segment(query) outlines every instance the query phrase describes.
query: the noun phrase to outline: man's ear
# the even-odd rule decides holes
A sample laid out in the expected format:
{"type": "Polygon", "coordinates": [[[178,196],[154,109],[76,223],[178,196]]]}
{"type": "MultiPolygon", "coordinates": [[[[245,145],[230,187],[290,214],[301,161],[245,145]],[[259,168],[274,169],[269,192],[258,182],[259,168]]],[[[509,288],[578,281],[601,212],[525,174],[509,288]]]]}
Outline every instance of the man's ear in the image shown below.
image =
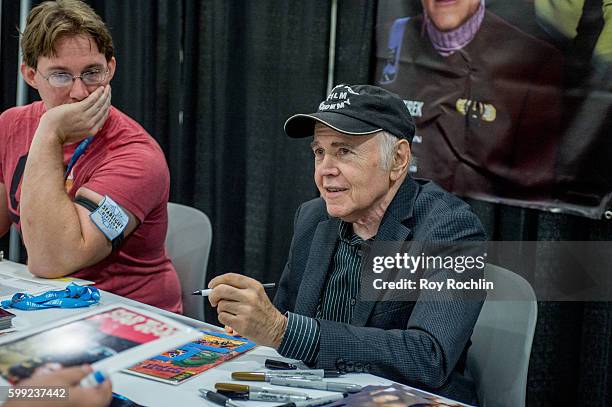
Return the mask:
{"type": "Polygon", "coordinates": [[[396,181],[402,177],[407,170],[410,161],[411,155],[411,151],[409,143],[406,139],[402,139],[397,142],[395,146],[395,150],[393,158],[393,162],[390,171],[390,178],[392,181],[396,181]]]}
{"type": "Polygon", "coordinates": [[[109,72],[107,80],[107,83],[111,83],[110,82],[114,76],[114,74],[116,70],[116,61],[115,57],[112,57],[108,62],[108,66],[109,72]]]}
{"type": "Polygon", "coordinates": [[[22,63],[20,67],[21,73],[23,78],[27,84],[35,89],[38,89],[35,79],[36,72],[36,68],[35,68],[28,66],[24,63],[22,63]]]}

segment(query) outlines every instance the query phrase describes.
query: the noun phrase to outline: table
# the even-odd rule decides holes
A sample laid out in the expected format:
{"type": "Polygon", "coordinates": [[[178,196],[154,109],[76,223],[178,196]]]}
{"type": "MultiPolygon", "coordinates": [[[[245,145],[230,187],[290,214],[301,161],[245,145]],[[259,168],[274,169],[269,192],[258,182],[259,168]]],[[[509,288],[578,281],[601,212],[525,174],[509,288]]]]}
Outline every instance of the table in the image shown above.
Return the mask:
{"type": "MultiPolygon", "coordinates": [[[[265,347],[258,347],[253,350],[220,365],[180,385],[171,385],[119,372],[111,375],[114,391],[144,406],[197,406],[216,405],[199,397],[199,388],[214,389],[215,382],[232,382],[262,386],[257,382],[239,382],[231,379],[231,371],[251,371],[264,370],[265,359],[270,357],[290,361],[281,357],[273,348],[265,347]]],[[[81,309],[49,309],[33,311],[10,310],[17,315],[15,325],[26,330],[29,326],[37,326],[78,313],[84,312],[92,308],[81,309]]],[[[214,329],[212,325],[180,315],[175,314],[107,292],[101,291],[101,305],[106,305],[120,303],[148,309],[194,327],[207,326],[214,329]]],[[[367,385],[389,385],[394,382],[369,374],[353,373],[329,380],[334,381],[367,385]]],[[[274,403],[251,401],[236,401],[244,407],[254,406],[274,406],[274,403]]],[[[289,389],[307,393],[315,397],[333,394],[332,392],[304,389],[289,389]]],[[[0,267],[26,267],[7,261],[0,261],[0,267]]],[[[266,387],[277,387],[267,384],[266,387]]]]}

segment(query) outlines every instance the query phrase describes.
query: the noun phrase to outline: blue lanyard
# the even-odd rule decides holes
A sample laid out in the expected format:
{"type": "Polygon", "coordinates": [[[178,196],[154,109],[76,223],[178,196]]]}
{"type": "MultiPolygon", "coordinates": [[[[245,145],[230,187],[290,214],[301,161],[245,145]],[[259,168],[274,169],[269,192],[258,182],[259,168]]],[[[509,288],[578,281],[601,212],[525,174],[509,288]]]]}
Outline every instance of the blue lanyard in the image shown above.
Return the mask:
{"type": "Polygon", "coordinates": [[[68,179],[67,178],[70,172],[77,161],[83,154],[86,150],[89,145],[93,140],[94,136],[90,136],[80,142],[75,151],[70,159],[66,170],[64,175],[64,179],[68,179]]]}
{"type": "Polygon", "coordinates": [[[2,301],[0,304],[3,308],[14,308],[22,310],[32,310],[50,308],[75,308],[86,307],[99,302],[100,298],[99,290],[96,287],[82,286],[72,283],[67,286],[65,290],[51,291],[35,296],[23,293],[17,293],[9,300],[2,301]]]}

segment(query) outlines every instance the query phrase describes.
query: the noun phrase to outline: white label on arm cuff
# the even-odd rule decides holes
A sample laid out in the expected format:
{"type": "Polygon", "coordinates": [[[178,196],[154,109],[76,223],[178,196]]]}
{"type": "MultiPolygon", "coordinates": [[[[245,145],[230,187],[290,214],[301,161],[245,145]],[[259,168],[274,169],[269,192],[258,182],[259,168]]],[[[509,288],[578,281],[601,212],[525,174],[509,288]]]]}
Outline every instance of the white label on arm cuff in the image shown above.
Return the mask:
{"type": "Polygon", "coordinates": [[[106,195],[96,210],[89,215],[92,221],[102,232],[107,238],[111,242],[123,232],[127,226],[129,221],[129,217],[122,208],[109,197],[106,195]]]}

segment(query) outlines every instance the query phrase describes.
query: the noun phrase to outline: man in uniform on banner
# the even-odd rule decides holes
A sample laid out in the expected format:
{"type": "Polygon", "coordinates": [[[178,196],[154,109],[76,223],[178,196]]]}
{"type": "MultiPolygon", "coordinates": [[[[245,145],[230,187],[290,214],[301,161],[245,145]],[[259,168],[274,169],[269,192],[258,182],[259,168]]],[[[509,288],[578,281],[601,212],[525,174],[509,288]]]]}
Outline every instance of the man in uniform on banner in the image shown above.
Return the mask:
{"type": "MultiPolygon", "coordinates": [[[[497,202],[529,201],[537,206],[540,201],[552,201],[555,182],[555,163],[560,135],[562,57],[560,52],[550,45],[521,31],[485,9],[485,0],[422,0],[423,15],[378,22],[376,83],[402,96],[416,121],[417,130],[414,142],[414,153],[418,160],[412,171],[415,176],[436,180],[443,188],[460,195],[497,202]]],[[[383,15],[403,16],[405,3],[381,3],[379,7],[387,7],[383,15]]]]}

